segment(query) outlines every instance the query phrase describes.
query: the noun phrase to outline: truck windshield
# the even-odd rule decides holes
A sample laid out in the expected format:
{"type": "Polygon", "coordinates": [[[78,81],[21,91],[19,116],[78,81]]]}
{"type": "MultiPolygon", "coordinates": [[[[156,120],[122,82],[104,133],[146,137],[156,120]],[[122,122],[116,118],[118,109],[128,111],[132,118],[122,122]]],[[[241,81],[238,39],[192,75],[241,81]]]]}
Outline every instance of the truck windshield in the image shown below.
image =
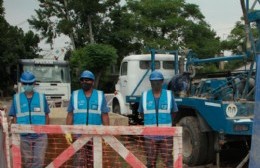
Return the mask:
{"type": "Polygon", "coordinates": [[[23,65],[23,71],[29,71],[33,72],[36,78],[36,81],[41,82],[61,83],[69,83],[70,81],[69,68],[63,65],[45,65],[39,64],[41,65],[23,65]]]}

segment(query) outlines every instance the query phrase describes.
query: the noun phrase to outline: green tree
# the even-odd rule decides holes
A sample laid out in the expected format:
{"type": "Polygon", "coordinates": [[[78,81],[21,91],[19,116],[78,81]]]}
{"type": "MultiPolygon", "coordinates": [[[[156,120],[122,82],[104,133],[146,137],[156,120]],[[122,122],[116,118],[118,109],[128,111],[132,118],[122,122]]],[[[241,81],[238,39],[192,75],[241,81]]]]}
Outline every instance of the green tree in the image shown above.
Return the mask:
{"type": "Polygon", "coordinates": [[[10,93],[11,88],[16,81],[16,66],[18,62],[18,59],[25,58],[33,58],[38,56],[36,51],[39,51],[38,45],[39,39],[40,38],[31,31],[24,33],[23,30],[15,26],[12,26],[8,24],[4,17],[4,13],[3,2],[4,1],[0,0],[0,64],[4,66],[0,66],[0,75],[3,82],[0,83],[0,89],[3,90],[5,95],[9,93],[10,93]]]}
{"type": "Polygon", "coordinates": [[[18,59],[29,58],[33,58],[38,57],[37,51],[38,52],[39,50],[38,45],[39,41],[40,41],[38,36],[36,35],[31,31],[24,33],[22,29],[12,26],[11,26],[4,20],[0,20],[0,25],[1,23],[0,30],[1,34],[0,41],[0,50],[1,56],[0,54],[1,59],[0,60],[4,65],[11,66],[15,65],[18,63],[18,59]]]}
{"type": "Polygon", "coordinates": [[[246,46],[245,47],[246,42],[245,40],[246,40],[245,26],[241,21],[237,21],[239,22],[236,22],[235,26],[231,31],[229,35],[228,34],[227,39],[222,41],[221,44],[223,50],[230,50],[233,54],[237,54],[241,53],[241,50],[244,50],[245,52],[246,46]]]}
{"type": "MultiPolygon", "coordinates": [[[[223,50],[227,50],[231,51],[232,54],[243,54],[245,53],[247,49],[246,45],[247,41],[247,35],[245,30],[245,26],[242,22],[243,20],[239,21],[237,21],[234,27],[231,31],[226,40],[221,41],[221,47],[223,50]]],[[[252,56],[250,59],[246,60],[240,60],[232,61],[225,65],[225,69],[228,70],[233,70],[242,66],[246,64],[254,59],[252,56]]],[[[257,29],[256,30],[254,23],[251,27],[251,31],[253,38],[257,39],[259,35],[257,29]]]]}
{"type": "Polygon", "coordinates": [[[3,0],[0,0],[0,17],[4,17],[4,13],[3,0]]]}
{"type": "Polygon", "coordinates": [[[113,8],[114,6],[118,4],[120,0],[74,0],[74,2],[72,5],[72,7],[81,23],[83,28],[89,32],[85,32],[84,36],[87,38],[90,43],[95,43],[94,34],[96,34],[99,29],[100,25],[102,24],[103,20],[105,20],[107,16],[107,12],[113,8]],[[95,30],[95,32],[92,31],[95,30]]]}
{"type": "Polygon", "coordinates": [[[201,13],[197,5],[187,3],[183,0],[127,0],[124,6],[120,5],[119,0],[74,0],[76,1],[67,0],[63,1],[59,0],[52,1],[48,0],[39,0],[40,4],[40,9],[36,10],[37,16],[28,21],[33,27],[42,32],[42,36],[48,38],[47,42],[51,42],[54,37],[62,33],[68,35],[72,33],[75,41],[76,47],[80,47],[92,42],[111,44],[117,49],[119,57],[118,63],[126,55],[130,53],[135,53],[148,52],[147,48],[151,47],[159,49],[177,49],[181,47],[190,48],[197,52],[201,57],[212,56],[220,51],[219,38],[216,38],[216,33],[210,29],[210,26],[204,21],[204,17],[201,13]]]}
{"type": "Polygon", "coordinates": [[[132,17],[133,14],[128,12],[128,10],[127,6],[115,5],[112,10],[108,13],[108,18],[111,18],[103,21],[103,25],[97,33],[95,38],[98,43],[102,43],[109,44],[113,46],[117,49],[118,58],[117,59],[117,65],[119,65],[124,56],[126,56],[130,53],[141,53],[143,49],[143,46],[139,39],[137,38],[136,33],[136,29],[133,28],[132,17]]]}
{"type": "Polygon", "coordinates": [[[103,20],[108,19],[107,14],[109,10],[119,3],[119,0],[52,0],[39,0],[40,4],[40,8],[36,10],[36,15],[27,21],[37,30],[41,32],[42,37],[46,38],[46,42],[51,44],[52,47],[53,43],[53,39],[58,36],[62,34],[68,35],[72,42],[73,49],[82,47],[88,43],[93,43],[96,41],[95,36],[100,29],[103,20]]]}
{"type": "Polygon", "coordinates": [[[71,10],[70,9],[71,4],[69,3],[72,1],[64,0],[39,0],[39,6],[40,8],[35,10],[36,14],[36,16],[32,16],[32,18],[28,20],[29,24],[35,29],[40,32],[41,36],[46,39],[46,43],[50,44],[51,48],[53,48],[53,41],[56,37],[61,35],[62,33],[69,36],[71,40],[71,44],[73,48],[75,48],[75,44],[74,37],[75,39],[74,29],[72,28],[76,28],[76,26],[72,20],[74,16],[71,10]]]}
{"type": "Polygon", "coordinates": [[[7,89],[11,86],[16,82],[16,66],[18,62],[19,59],[28,58],[34,58],[38,57],[37,51],[38,52],[39,51],[38,44],[40,40],[39,39],[37,35],[30,31],[26,33],[23,32],[23,30],[13,26],[10,26],[5,20],[0,18],[0,64],[5,66],[0,66],[0,73],[1,79],[6,82],[4,82],[0,84],[0,89],[4,89],[6,93],[7,92],[9,92],[5,89],[7,89]]]}
{"type": "Polygon", "coordinates": [[[98,87],[101,75],[105,76],[108,71],[107,71],[110,66],[116,63],[117,56],[115,48],[109,45],[101,44],[89,44],[82,48],[73,51],[72,56],[70,61],[72,69],[76,69],[78,71],[77,72],[73,81],[74,82],[78,83],[79,75],[81,72],[87,69],[91,71],[95,74],[95,86],[98,87]]]}
{"type": "Polygon", "coordinates": [[[204,21],[204,17],[200,11],[197,5],[187,3],[183,0],[127,0],[127,13],[129,10],[132,15],[129,23],[132,23],[131,27],[135,32],[133,40],[137,39],[141,43],[143,48],[150,47],[161,49],[178,49],[182,47],[192,49],[201,57],[210,56],[211,54],[212,58],[220,49],[219,38],[216,38],[216,33],[210,29],[210,26],[204,21]]]}

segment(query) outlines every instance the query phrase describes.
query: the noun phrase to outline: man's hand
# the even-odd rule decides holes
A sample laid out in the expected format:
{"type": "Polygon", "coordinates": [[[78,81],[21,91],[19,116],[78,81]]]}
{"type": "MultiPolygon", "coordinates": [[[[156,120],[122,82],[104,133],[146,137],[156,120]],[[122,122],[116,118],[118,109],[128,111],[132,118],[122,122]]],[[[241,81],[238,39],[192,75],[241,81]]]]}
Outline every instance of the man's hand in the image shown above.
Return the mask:
{"type": "Polygon", "coordinates": [[[73,140],[72,141],[72,137],[70,133],[66,133],[68,134],[65,134],[65,137],[68,144],[71,144],[73,140]]]}

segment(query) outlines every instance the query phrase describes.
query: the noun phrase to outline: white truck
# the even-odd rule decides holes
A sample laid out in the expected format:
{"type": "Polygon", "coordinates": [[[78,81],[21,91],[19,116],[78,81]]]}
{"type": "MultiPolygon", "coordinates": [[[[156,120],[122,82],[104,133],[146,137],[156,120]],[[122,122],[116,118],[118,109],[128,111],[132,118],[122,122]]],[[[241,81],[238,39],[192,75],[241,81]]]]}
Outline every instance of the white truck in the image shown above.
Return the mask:
{"type": "Polygon", "coordinates": [[[35,75],[36,79],[36,83],[35,90],[37,91],[45,94],[48,101],[50,105],[54,105],[62,103],[67,103],[69,100],[71,93],[71,87],[70,70],[68,61],[62,60],[60,59],[64,59],[62,57],[58,58],[58,57],[54,55],[54,59],[50,58],[37,59],[39,58],[31,59],[20,59],[18,65],[17,72],[18,82],[17,86],[18,92],[19,92],[23,91],[19,79],[20,76],[23,71],[30,71],[35,75]]]}
{"type": "Polygon", "coordinates": [[[152,70],[158,70],[162,72],[165,78],[164,83],[165,88],[174,75],[176,70],[177,70],[179,65],[174,60],[179,57],[177,51],[175,53],[163,54],[156,54],[156,57],[152,54],[130,55],[125,57],[122,61],[120,67],[119,78],[115,87],[115,93],[114,97],[112,101],[112,106],[113,112],[129,117],[130,122],[134,122],[138,120],[139,116],[137,111],[140,97],[143,91],[147,90],[151,88],[149,78],[150,73],[151,74],[152,70]]]}

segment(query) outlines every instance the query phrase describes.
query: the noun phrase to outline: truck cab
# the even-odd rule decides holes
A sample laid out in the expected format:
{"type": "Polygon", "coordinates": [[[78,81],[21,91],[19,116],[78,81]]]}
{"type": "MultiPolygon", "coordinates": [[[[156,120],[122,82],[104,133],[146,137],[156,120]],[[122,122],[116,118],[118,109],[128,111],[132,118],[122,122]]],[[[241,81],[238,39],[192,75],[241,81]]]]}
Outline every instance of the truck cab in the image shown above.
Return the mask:
{"type": "Polygon", "coordinates": [[[115,87],[116,90],[112,105],[113,112],[128,116],[136,114],[138,109],[139,101],[142,92],[151,88],[150,84],[149,77],[152,71],[151,67],[154,67],[154,70],[160,70],[164,75],[164,87],[166,88],[173,75],[175,74],[175,56],[171,54],[156,54],[156,57],[153,62],[151,58],[151,54],[142,54],[140,55],[130,55],[126,57],[122,60],[119,73],[119,77],[115,87]]]}

